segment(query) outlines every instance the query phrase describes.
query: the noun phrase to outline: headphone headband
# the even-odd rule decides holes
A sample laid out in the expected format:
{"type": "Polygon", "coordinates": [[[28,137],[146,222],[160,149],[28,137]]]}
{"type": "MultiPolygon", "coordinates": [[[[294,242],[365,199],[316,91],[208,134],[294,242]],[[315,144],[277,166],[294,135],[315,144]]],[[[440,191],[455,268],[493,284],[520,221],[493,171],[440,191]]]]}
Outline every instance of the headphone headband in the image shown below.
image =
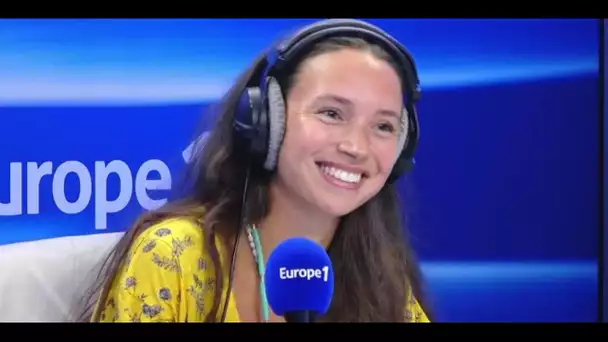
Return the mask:
{"type": "Polygon", "coordinates": [[[344,19],[329,19],[323,21],[311,24],[301,29],[289,38],[280,43],[269,56],[266,75],[270,74],[271,70],[275,68],[281,68],[283,64],[297,59],[304,50],[312,46],[316,43],[330,37],[350,37],[359,38],[379,44],[385,49],[398,64],[401,70],[402,77],[406,83],[406,87],[405,91],[409,100],[417,101],[420,97],[420,84],[416,67],[415,62],[410,53],[403,45],[387,33],[373,25],[358,20],[344,19]]]}

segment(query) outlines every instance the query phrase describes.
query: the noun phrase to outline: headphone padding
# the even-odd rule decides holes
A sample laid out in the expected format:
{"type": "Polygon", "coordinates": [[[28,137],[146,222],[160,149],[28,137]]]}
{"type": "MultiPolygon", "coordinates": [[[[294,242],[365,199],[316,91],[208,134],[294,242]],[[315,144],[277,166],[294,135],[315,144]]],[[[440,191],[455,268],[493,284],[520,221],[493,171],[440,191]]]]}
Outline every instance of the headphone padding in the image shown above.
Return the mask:
{"type": "Polygon", "coordinates": [[[267,153],[264,164],[264,168],[270,171],[274,170],[278,162],[279,151],[284,137],[286,126],[286,107],[282,91],[278,82],[275,78],[269,77],[268,82],[268,91],[267,95],[268,103],[268,119],[269,123],[268,142],[267,153]]]}

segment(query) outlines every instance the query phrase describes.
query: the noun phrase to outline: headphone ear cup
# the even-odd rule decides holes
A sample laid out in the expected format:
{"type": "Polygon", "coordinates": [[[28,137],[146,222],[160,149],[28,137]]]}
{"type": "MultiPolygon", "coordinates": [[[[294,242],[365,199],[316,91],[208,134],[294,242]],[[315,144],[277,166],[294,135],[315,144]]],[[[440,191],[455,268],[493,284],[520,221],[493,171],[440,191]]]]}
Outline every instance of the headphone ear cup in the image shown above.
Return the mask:
{"type": "Polygon", "coordinates": [[[265,169],[272,172],[277,166],[280,149],[284,138],[286,121],[286,106],[282,90],[278,82],[275,78],[269,77],[267,81],[267,95],[268,107],[267,109],[269,126],[268,137],[268,146],[264,166],[265,169]]]}
{"type": "Polygon", "coordinates": [[[402,154],[404,150],[409,139],[410,132],[409,125],[410,127],[409,112],[405,107],[402,111],[400,121],[400,127],[401,133],[399,134],[398,147],[396,159],[398,159],[402,154]]]}
{"type": "Polygon", "coordinates": [[[403,112],[402,120],[402,128],[404,132],[399,138],[398,147],[399,145],[399,154],[391,173],[387,181],[388,183],[392,183],[398,179],[402,175],[411,171],[415,164],[414,153],[418,144],[419,134],[419,127],[417,117],[417,112],[416,107],[413,105],[407,105],[403,112]]]}
{"type": "Polygon", "coordinates": [[[415,163],[414,158],[410,159],[402,152],[398,159],[393,167],[392,171],[387,180],[387,183],[391,184],[395,182],[402,174],[408,173],[412,170],[415,163]]]}
{"type": "Polygon", "coordinates": [[[234,126],[240,137],[247,142],[253,158],[257,160],[266,156],[266,149],[267,121],[264,108],[262,101],[261,90],[257,87],[249,87],[242,93],[235,115],[234,126]]]}

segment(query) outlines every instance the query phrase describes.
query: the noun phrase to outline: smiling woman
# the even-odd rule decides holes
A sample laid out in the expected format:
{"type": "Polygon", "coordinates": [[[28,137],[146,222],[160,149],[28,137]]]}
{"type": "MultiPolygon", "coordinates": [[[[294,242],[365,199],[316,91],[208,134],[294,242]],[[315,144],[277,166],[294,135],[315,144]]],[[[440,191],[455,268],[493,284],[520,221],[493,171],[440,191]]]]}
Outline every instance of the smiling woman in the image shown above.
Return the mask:
{"type": "Polygon", "coordinates": [[[393,39],[377,28],[360,21],[328,20],[305,28],[261,56],[224,97],[216,127],[205,141],[205,149],[194,148],[191,162],[194,185],[187,196],[144,215],[122,239],[108,258],[89,302],[97,304],[95,310],[85,310],[83,318],[94,321],[285,321],[270,310],[259,290],[261,277],[257,268],[281,241],[297,236],[314,240],[328,250],[335,274],[335,292],[329,312],[318,319],[322,321],[360,322],[429,322],[430,309],[426,307],[419,267],[404,230],[394,181],[411,166],[418,136],[415,102],[419,95],[417,73],[410,54],[393,39]]]}

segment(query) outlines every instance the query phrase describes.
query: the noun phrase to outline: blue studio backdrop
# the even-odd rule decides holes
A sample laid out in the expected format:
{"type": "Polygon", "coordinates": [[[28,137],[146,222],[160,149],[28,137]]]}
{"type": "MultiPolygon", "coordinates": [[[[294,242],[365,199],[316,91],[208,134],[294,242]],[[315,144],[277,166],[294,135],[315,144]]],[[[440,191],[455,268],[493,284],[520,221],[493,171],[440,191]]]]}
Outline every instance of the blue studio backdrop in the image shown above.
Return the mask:
{"type": "MultiPolygon", "coordinates": [[[[371,20],[403,42],[416,57],[424,93],[420,104],[421,138],[416,168],[402,185],[414,240],[440,321],[595,321],[598,313],[599,141],[599,20],[386,20],[371,20]]],[[[213,104],[258,54],[279,37],[312,20],[0,20],[0,221],[0,245],[68,236],[111,233],[124,230],[142,210],[161,205],[179,179],[184,163],[184,153],[207,106],[213,104]]]]}
{"type": "MultiPolygon", "coordinates": [[[[603,197],[603,222],[601,222],[603,230],[603,247],[600,249],[603,254],[603,310],[603,318],[604,322],[608,322],[608,312],[606,312],[606,308],[608,308],[608,253],[605,251],[608,246],[608,218],[606,218],[606,213],[608,213],[608,184],[604,180],[603,197]]],[[[604,70],[603,91],[603,101],[604,105],[603,112],[603,146],[603,163],[602,176],[605,177],[608,164],[605,157],[608,150],[608,138],[605,133],[608,131],[608,105],[606,102],[606,98],[608,98],[608,89],[606,86],[606,81],[608,78],[608,56],[606,53],[608,46],[608,29],[606,26],[606,20],[603,18],[602,23],[604,33],[603,50],[603,64],[604,70]]],[[[599,255],[600,260],[602,255],[599,255]]]]}

